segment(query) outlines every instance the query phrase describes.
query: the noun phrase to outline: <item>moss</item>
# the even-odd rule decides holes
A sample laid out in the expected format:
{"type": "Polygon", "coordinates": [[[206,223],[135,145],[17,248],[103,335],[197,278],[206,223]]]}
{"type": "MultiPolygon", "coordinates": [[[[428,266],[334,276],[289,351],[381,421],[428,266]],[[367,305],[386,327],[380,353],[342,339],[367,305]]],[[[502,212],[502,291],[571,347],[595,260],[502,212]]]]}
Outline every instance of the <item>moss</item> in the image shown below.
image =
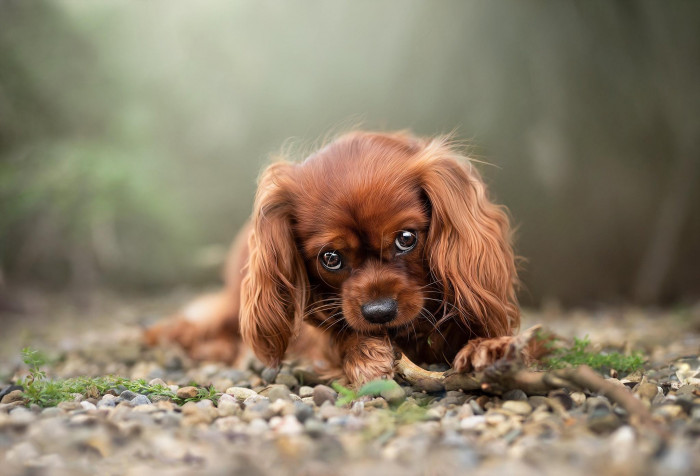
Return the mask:
{"type": "Polygon", "coordinates": [[[629,373],[642,368],[645,361],[644,356],[639,352],[634,352],[629,355],[622,354],[618,352],[593,352],[589,349],[590,345],[590,340],[587,336],[582,339],[574,338],[572,345],[570,347],[555,350],[549,358],[545,359],[544,364],[547,368],[554,368],[574,367],[585,364],[596,370],[601,371],[608,369],[614,369],[623,373],[629,373]]]}
{"type": "Polygon", "coordinates": [[[46,363],[46,357],[38,351],[26,347],[22,352],[24,362],[29,368],[29,375],[16,383],[24,388],[24,397],[28,404],[36,404],[42,407],[57,406],[61,401],[73,401],[76,394],[80,394],[87,398],[100,398],[111,390],[124,389],[140,394],[151,396],[164,396],[169,398],[177,404],[183,404],[189,401],[198,401],[206,399],[217,401],[219,396],[213,386],[207,387],[198,387],[198,395],[192,398],[184,399],[179,398],[169,387],[161,385],[151,385],[142,379],[132,379],[116,376],[88,377],[80,377],[65,379],[49,379],[41,368],[46,363]]]}

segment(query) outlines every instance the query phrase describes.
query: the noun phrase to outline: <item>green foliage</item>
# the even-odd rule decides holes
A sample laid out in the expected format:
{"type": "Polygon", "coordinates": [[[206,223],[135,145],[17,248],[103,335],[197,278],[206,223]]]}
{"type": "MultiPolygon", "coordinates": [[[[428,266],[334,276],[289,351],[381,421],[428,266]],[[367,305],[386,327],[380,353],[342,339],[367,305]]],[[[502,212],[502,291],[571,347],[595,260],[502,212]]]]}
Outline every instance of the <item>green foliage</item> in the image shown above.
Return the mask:
{"type": "Polygon", "coordinates": [[[45,371],[41,370],[41,366],[45,364],[46,358],[41,352],[28,348],[22,350],[23,360],[29,368],[29,376],[20,380],[16,383],[24,387],[24,397],[28,404],[36,404],[42,407],[56,406],[60,402],[74,400],[76,394],[80,394],[87,398],[99,398],[110,391],[120,388],[148,396],[162,396],[167,397],[177,404],[183,404],[190,401],[197,401],[208,399],[217,402],[219,395],[213,386],[198,388],[198,394],[194,398],[180,399],[169,387],[161,385],[151,385],[141,378],[133,380],[117,376],[89,377],[79,377],[64,379],[55,379],[47,378],[45,371]]]}
{"type": "Polygon", "coordinates": [[[587,335],[582,339],[575,338],[571,347],[562,349],[558,349],[553,352],[552,356],[545,360],[545,365],[550,368],[554,368],[573,367],[586,364],[595,370],[614,369],[620,372],[627,373],[632,372],[641,368],[646,360],[640,352],[634,352],[630,355],[625,355],[618,352],[592,352],[589,350],[590,340],[587,335]]]}
{"type": "Polygon", "coordinates": [[[354,390],[347,388],[336,382],[332,383],[332,387],[339,393],[339,397],[336,403],[337,406],[344,406],[363,396],[379,396],[384,391],[393,388],[397,385],[395,381],[379,379],[364,384],[356,393],[354,390]]]}

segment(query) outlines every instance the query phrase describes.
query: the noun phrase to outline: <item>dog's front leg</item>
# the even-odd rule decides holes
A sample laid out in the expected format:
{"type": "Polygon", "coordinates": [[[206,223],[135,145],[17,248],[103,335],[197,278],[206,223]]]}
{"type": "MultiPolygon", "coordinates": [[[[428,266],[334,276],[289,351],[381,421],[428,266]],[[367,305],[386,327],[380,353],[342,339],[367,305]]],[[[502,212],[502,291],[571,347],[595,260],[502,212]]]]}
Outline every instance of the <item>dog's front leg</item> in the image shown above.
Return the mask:
{"type": "MultiPolygon", "coordinates": [[[[514,338],[512,335],[492,338],[476,338],[469,340],[465,346],[459,351],[454,359],[453,368],[459,372],[479,371],[491,365],[508,354],[510,346],[514,338]]],[[[529,357],[526,349],[522,351],[522,357],[527,361],[529,357]]]]}
{"type": "Polygon", "coordinates": [[[393,378],[395,355],[391,343],[388,338],[351,334],[340,337],[338,342],[341,354],[343,372],[351,385],[357,387],[367,382],[382,378],[393,378]]]}

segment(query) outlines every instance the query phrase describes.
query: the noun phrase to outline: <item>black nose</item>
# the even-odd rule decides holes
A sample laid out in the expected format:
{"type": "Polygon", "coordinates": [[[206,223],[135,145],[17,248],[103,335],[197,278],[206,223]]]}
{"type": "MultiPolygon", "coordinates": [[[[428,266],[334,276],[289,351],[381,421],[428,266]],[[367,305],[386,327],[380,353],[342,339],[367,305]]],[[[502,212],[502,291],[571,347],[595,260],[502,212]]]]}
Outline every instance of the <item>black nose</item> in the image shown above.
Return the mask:
{"type": "Polygon", "coordinates": [[[364,318],[371,323],[380,324],[389,322],[396,317],[398,310],[398,305],[396,299],[386,298],[382,298],[367,303],[361,306],[361,311],[364,318]]]}

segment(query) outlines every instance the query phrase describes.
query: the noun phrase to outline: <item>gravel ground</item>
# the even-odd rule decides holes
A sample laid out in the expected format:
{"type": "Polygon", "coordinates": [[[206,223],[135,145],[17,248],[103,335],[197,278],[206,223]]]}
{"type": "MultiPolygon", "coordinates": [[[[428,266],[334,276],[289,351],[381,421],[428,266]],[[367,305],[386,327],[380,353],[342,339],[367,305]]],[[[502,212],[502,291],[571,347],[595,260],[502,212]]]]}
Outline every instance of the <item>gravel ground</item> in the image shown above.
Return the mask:
{"type": "Polygon", "coordinates": [[[526,314],[524,328],[539,322],[565,337],[589,335],[595,345],[642,350],[649,359],[643,371],[611,380],[628,388],[649,406],[656,420],[670,437],[661,449],[653,436],[635,429],[625,412],[602,396],[562,390],[543,396],[529,396],[516,390],[499,397],[453,391],[432,394],[419,391],[397,380],[401,387],[378,397],[366,397],[342,407],[336,405],[337,394],[300,364],[289,363],[277,373],[263,367],[252,358],[246,368],[234,369],[215,363],[193,363],[176,348],[144,349],[139,340],[142,324],[184,302],[183,292],[163,298],[152,299],[99,296],[85,309],[58,297],[24,296],[25,301],[35,303],[23,314],[2,314],[0,346],[0,474],[270,474],[346,475],[477,474],[658,474],[699,474],[700,462],[700,307],[665,312],[635,309],[564,312],[553,308],[526,314]],[[16,376],[27,374],[19,358],[19,349],[28,342],[54,357],[47,369],[52,377],[117,375],[169,386],[182,399],[192,394],[191,383],[215,387],[218,398],[179,405],[162,396],[136,394],[118,386],[102,396],[80,395],[53,408],[27,407],[10,384],[16,376]]]}

